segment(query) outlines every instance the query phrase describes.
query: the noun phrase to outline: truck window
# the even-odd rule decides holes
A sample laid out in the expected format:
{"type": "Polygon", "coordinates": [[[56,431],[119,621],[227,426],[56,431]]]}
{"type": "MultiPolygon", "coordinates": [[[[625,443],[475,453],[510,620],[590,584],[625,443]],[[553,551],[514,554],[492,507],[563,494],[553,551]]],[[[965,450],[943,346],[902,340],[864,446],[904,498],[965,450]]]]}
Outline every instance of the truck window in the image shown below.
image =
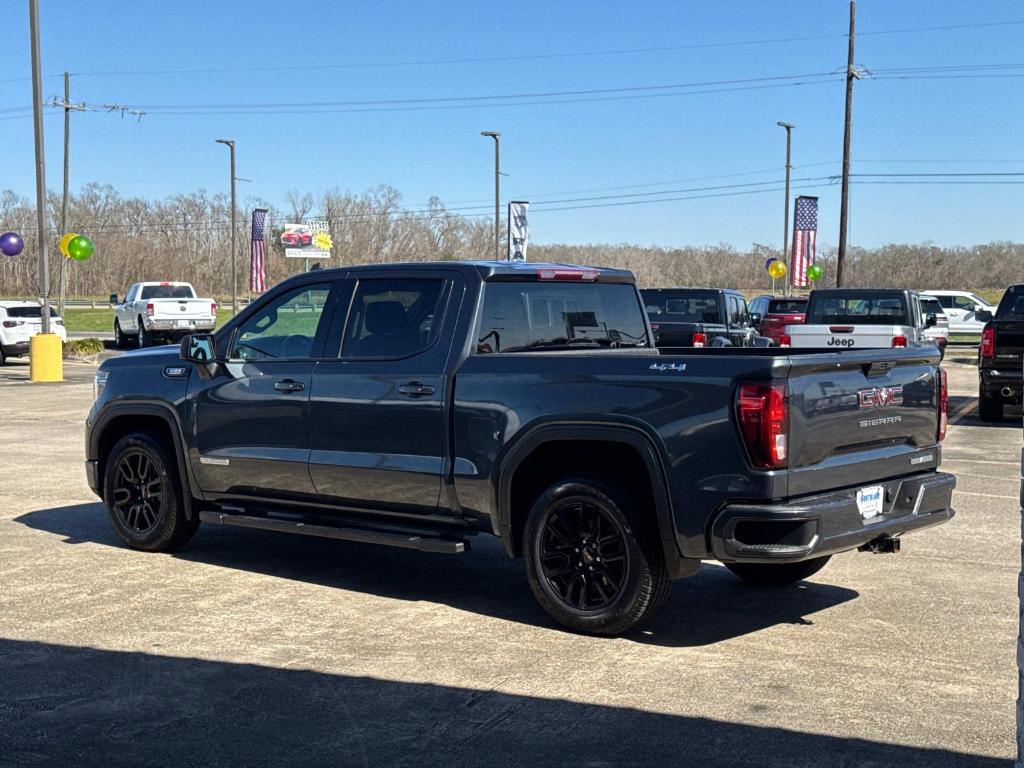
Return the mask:
{"type": "Polygon", "coordinates": [[[236,330],[231,348],[230,359],[254,360],[282,358],[307,358],[311,356],[318,327],[331,287],[328,283],[297,288],[287,293],[260,310],[236,330]]]}
{"type": "Polygon", "coordinates": [[[1024,292],[1007,291],[1004,295],[999,304],[997,309],[996,316],[1000,319],[1013,316],[1020,317],[1024,317],[1024,292]]]}
{"type": "Polygon", "coordinates": [[[629,284],[585,284],[565,282],[518,282],[491,282],[486,284],[477,347],[477,353],[508,353],[542,348],[599,347],[649,347],[644,314],[634,286],[629,284]]]}
{"type": "Polygon", "coordinates": [[[151,285],[143,287],[141,296],[141,300],[158,299],[191,299],[196,297],[191,286],[185,285],[151,285]]]}
{"type": "Polygon", "coordinates": [[[768,314],[800,314],[804,313],[807,307],[807,301],[800,299],[772,299],[769,305],[768,314]]]}
{"type": "Polygon", "coordinates": [[[642,291],[647,310],[652,319],[668,323],[718,323],[720,316],[718,297],[713,291],[696,292],[692,291],[674,293],[666,290],[642,291]]]}
{"type": "Polygon", "coordinates": [[[342,346],[342,358],[384,358],[407,357],[428,349],[437,338],[446,280],[439,278],[391,278],[360,280],[352,304],[342,346]]]}
{"type": "Polygon", "coordinates": [[[908,325],[907,309],[902,294],[893,292],[893,294],[879,294],[860,296],[854,294],[842,296],[826,295],[813,296],[808,304],[806,321],[809,325],[824,324],[908,325]]]}

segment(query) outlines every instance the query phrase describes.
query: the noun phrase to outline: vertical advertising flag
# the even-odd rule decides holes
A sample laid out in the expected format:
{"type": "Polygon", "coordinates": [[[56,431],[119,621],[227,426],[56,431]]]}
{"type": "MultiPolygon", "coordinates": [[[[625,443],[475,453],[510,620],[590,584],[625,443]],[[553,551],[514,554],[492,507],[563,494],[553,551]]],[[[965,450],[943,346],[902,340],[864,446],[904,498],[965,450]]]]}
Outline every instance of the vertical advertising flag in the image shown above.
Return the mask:
{"type": "Polygon", "coordinates": [[[250,264],[250,283],[249,288],[252,293],[261,293],[267,291],[267,274],[266,251],[264,239],[268,209],[254,209],[252,214],[250,264]]]}
{"type": "Polygon", "coordinates": [[[528,241],[528,226],[527,213],[529,203],[524,201],[511,201],[508,205],[509,238],[508,261],[526,261],[528,241]]]}
{"type": "Polygon", "coordinates": [[[818,198],[810,196],[800,196],[796,198],[791,266],[792,287],[807,287],[810,282],[807,275],[808,268],[816,262],[816,236],[818,225],[818,198]]]}

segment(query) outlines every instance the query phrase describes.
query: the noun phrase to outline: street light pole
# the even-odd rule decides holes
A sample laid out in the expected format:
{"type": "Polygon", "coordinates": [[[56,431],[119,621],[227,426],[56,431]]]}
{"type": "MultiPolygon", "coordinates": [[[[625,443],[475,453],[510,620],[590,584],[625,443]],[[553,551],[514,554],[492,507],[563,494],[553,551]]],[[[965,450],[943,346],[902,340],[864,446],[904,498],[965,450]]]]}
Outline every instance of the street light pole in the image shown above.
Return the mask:
{"type": "Polygon", "coordinates": [[[48,266],[46,220],[46,190],[42,111],[43,107],[41,74],[38,8],[38,0],[29,0],[32,78],[33,82],[34,134],[36,169],[37,215],[38,234],[37,239],[40,294],[42,300],[41,319],[41,333],[50,334],[50,292],[48,266]]]}
{"type": "Polygon", "coordinates": [[[232,298],[232,317],[237,313],[237,276],[236,219],[236,183],[235,160],[235,141],[228,139],[219,139],[215,142],[228,146],[230,151],[231,205],[231,276],[232,298]]]}
{"type": "Polygon", "coordinates": [[[494,238],[495,240],[495,260],[502,260],[500,241],[500,133],[493,131],[483,131],[480,135],[492,137],[495,143],[495,218],[494,224],[495,228],[494,238]]]}
{"type": "MultiPolygon", "coordinates": [[[[792,265],[789,253],[788,241],[789,227],[790,185],[791,161],[791,131],[796,126],[782,121],[778,121],[777,125],[784,128],[786,132],[786,154],[785,177],[784,235],[783,244],[783,261],[787,266],[792,276],[792,265]]],[[[785,294],[790,295],[790,290],[789,286],[792,282],[792,277],[787,283],[785,294]]]]}
{"type": "Polygon", "coordinates": [[[837,258],[836,287],[844,287],[844,270],[847,246],[849,193],[850,159],[852,118],[853,81],[858,78],[854,63],[855,25],[855,1],[851,0],[850,5],[848,48],[848,60],[846,76],[846,86],[843,151],[841,190],[840,228],[837,258]]]}

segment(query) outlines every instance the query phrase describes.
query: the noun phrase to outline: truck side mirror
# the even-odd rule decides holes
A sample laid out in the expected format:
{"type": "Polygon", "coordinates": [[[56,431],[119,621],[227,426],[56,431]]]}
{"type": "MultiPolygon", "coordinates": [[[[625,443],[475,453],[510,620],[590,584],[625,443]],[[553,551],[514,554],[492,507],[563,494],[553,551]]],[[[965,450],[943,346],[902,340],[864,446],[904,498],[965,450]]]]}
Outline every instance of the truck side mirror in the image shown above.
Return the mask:
{"type": "Polygon", "coordinates": [[[993,316],[991,311],[983,309],[979,309],[975,315],[975,319],[980,322],[988,322],[992,320],[993,316]]]}
{"type": "Polygon", "coordinates": [[[933,327],[937,325],[937,317],[935,313],[927,313],[925,319],[925,327],[928,328],[933,327]]]}
{"type": "Polygon", "coordinates": [[[180,358],[187,361],[199,363],[207,363],[214,362],[216,358],[216,351],[214,335],[207,333],[187,334],[181,341],[179,354],[180,358]]]}
{"type": "Polygon", "coordinates": [[[118,294],[114,293],[109,295],[109,304],[113,306],[119,305],[121,302],[119,301],[118,294]]]}
{"type": "Polygon", "coordinates": [[[749,316],[750,325],[756,327],[760,325],[763,319],[761,314],[756,312],[752,312],[749,316]]]}

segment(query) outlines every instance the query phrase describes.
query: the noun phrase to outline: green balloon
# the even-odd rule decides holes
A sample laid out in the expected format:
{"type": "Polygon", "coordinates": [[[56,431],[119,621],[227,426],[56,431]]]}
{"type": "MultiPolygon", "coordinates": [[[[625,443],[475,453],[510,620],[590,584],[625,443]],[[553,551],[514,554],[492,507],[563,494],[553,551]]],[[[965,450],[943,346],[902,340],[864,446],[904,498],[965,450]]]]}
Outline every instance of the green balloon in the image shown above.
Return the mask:
{"type": "Polygon", "coordinates": [[[79,261],[85,261],[89,259],[94,251],[94,245],[90,239],[82,235],[79,235],[71,240],[67,246],[68,255],[74,260],[79,261]]]}
{"type": "Polygon", "coordinates": [[[807,270],[807,278],[811,281],[818,281],[823,275],[823,271],[821,267],[817,265],[811,265],[807,270]]]}

